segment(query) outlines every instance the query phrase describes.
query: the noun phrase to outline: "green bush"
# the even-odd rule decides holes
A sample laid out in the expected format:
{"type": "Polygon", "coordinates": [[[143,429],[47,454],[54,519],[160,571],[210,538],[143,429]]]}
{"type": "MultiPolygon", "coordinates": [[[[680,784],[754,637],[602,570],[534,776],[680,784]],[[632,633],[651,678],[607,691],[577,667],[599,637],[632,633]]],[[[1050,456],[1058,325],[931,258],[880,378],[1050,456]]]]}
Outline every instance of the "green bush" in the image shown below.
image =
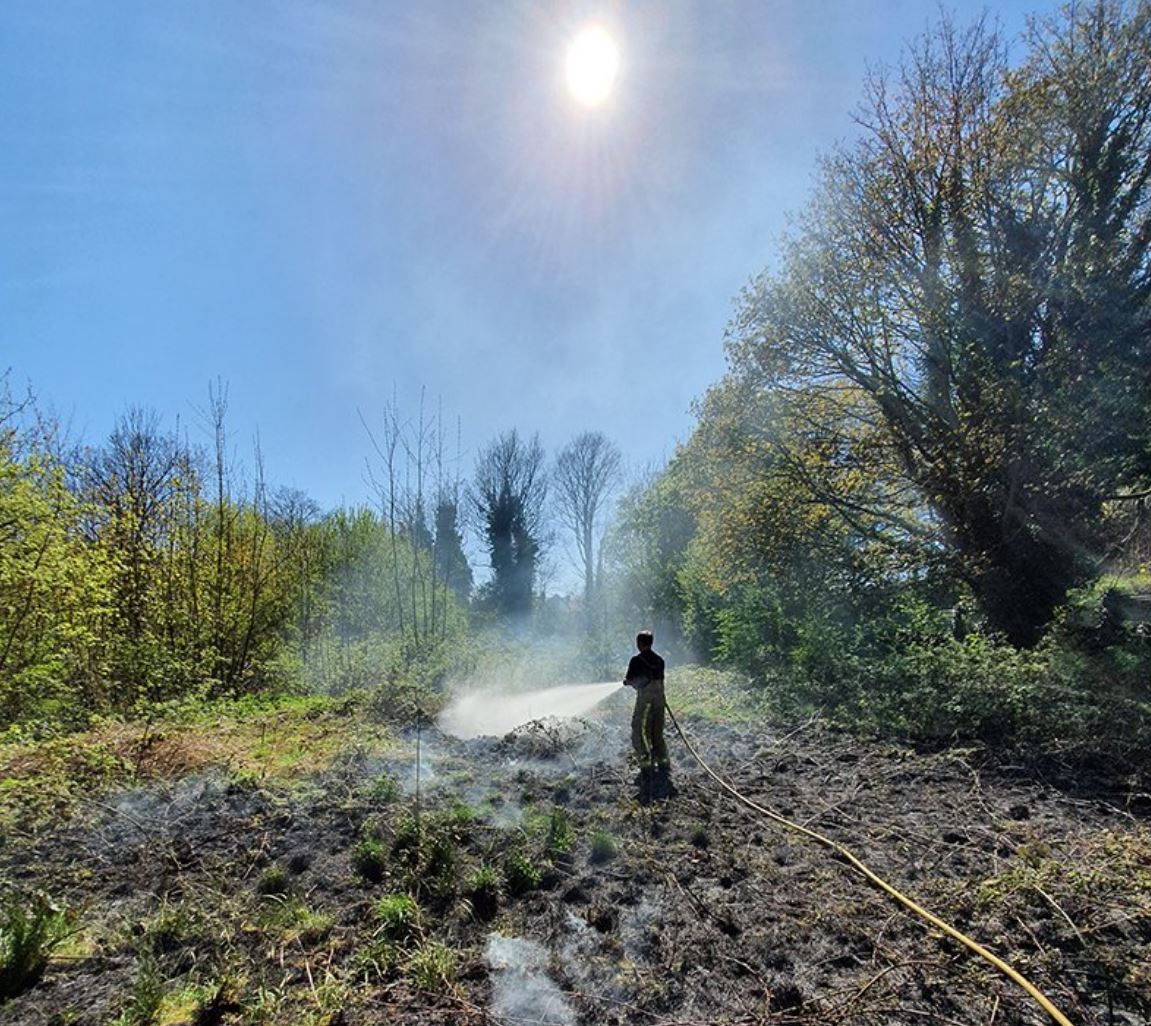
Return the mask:
{"type": "Polygon", "coordinates": [[[499,874],[492,866],[482,865],[471,872],[466,880],[464,889],[477,919],[486,922],[492,920],[498,911],[500,882],[499,874]]]}
{"type": "Polygon", "coordinates": [[[157,965],[151,957],[145,957],[140,961],[127,1004],[120,1016],[113,1022],[112,1026],[151,1026],[155,1021],[166,996],[167,988],[157,965]]]}
{"type": "Polygon", "coordinates": [[[419,883],[437,897],[448,897],[456,892],[457,882],[458,852],[455,843],[450,835],[444,832],[438,832],[427,840],[419,876],[419,883]]]}
{"type": "Polygon", "coordinates": [[[417,868],[420,858],[424,832],[424,827],[417,815],[409,813],[401,817],[397,821],[391,849],[393,857],[410,868],[417,868]]]}
{"type": "Polygon", "coordinates": [[[13,997],[34,986],[41,978],[53,951],[65,939],[69,928],[67,916],[39,894],[28,906],[11,899],[0,912],[0,1001],[13,997]]]}
{"type": "Polygon", "coordinates": [[[1057,750],[1066,757],[1145,759],[1151,736],[1151,640],[1133,631],[1116,643],[1100,646],[1094,634],[1085,645],[1078,630],[1058,622],[1043,643],[1032,649],[1018,649],[976,631],[956,640],[951,634],[942,611],[908,601],[864,628],[846,629],[837,636],[825,625],[810,624],[800,633],[805,642],[792,653],[791,669],[774,674],[765,688],[772,711],[789,719],[817,709],[834,722],[853,731],[898,736],[917,743],[939,744],[955,740],[978,741],[990,747],[1020,749],[1035,754],[1057,750]]]}
{"type": "Polygon", "coordinates": [[[384,803],[392,803],[398,800],[402,793],[400,786],[394,778],[386,774],[382,774],[369,786],[368,791],[371,798],[384,803]]]}
{"type": "Polygon", "coordinates": [[[508,855],[504,865],[504,877],[508,894],[514,898],[539,888],[542,881],[542,874],[537,865],[525,854],[518,852],[513,852],[508,855]]]}
{"type": "Polygon", "coordinates": [[[575,840],[575,835],[570,818],[566,811],[560,806],[553,806],[549,817],[546,841],[547,852],[552,856],[569,854],[572,850],[575,840]]]}

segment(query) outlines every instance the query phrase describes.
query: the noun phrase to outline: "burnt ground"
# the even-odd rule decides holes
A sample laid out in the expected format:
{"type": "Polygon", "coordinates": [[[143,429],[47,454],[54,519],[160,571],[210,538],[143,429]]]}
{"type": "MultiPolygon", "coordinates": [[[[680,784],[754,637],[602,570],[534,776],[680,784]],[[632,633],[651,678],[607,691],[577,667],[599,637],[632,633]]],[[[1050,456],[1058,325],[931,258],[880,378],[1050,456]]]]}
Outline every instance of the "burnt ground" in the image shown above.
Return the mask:
{"type": "MultiPolygon", "coordinates": [[[[669,801],[641,806],[625,758],[627,708],[611,704],[597,721],[528,727],[502,740],[455,741],[431,730],[422,736],[419,818],[415,817],[413,738],[390,762],[349,750],[327,770],[287,787],[205,773],[87,799],[67,818],[2,840],[1,889],[24,897],[40,889],[71,911],[76,930],[35,987],[0,1006],[3,1024],[218,1023],[680,1023],[1043,1023],[1049,1019],[1018,987],[892,902],[827,850],[783,830],[723,796],[671,735],[679,793],[669,801]],[[412,904],[380,902],[388,894],[410,894],[412,904]]],[[[1140,1024],[1151,1020],[1151,841],[1145,784],[1069,782],[960,751],[930,754],[828,732],[816,724],[787,729],[721,724],[695,717],[683,723],[707,759],[748,796],[845,843],[877,872],[1026,973],[1076,1024],[1140,1024]]]]}

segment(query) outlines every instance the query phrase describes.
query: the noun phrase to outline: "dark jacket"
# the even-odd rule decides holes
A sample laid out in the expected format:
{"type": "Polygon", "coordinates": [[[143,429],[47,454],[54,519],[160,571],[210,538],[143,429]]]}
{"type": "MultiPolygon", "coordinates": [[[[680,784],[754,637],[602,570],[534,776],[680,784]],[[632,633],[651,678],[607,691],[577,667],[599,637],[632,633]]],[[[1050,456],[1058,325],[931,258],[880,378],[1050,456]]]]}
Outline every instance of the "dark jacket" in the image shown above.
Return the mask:
{"type": "Polygon", "coordinates": [[[626,684],[639,688],[651,682],[656,681],[663,682],[665,674],[665,661],[653,650],[649,649],[639,652],[630,659],[625,680],[626,684]]]}

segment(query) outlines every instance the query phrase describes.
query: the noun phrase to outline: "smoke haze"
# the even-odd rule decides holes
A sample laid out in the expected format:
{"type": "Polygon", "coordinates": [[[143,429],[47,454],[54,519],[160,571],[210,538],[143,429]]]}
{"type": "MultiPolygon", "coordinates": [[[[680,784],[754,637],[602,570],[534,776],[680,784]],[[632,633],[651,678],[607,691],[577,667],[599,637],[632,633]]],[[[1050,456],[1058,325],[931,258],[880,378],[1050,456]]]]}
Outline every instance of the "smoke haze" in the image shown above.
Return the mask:
{"type": "Polygon", "coordinates": [[[491,1012],[510,1026],[572,1026],[575,1022],[575,1015],[563,992],[547,973],[548,951],[540,945],[527,939],[508,937],[493,933],[488,938],[486,957],[493,972],[491,1012]]]}

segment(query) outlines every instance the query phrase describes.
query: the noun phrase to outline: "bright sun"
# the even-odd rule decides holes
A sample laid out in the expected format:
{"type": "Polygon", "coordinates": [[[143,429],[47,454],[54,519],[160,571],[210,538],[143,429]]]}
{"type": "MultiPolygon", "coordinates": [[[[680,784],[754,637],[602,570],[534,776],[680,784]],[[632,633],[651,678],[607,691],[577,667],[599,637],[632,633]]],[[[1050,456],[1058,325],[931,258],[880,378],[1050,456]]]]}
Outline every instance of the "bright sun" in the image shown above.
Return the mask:
{"type": "Polygon", "coordinates": [[[613,39],[601,26],[593,25],[582,30],[572,43],[568,51],[566,65],[566,76],[569,92],[576,101],[588,107],[594,107],[603,102],[611,92],[619,67],[619,51],[613,39]]]}

